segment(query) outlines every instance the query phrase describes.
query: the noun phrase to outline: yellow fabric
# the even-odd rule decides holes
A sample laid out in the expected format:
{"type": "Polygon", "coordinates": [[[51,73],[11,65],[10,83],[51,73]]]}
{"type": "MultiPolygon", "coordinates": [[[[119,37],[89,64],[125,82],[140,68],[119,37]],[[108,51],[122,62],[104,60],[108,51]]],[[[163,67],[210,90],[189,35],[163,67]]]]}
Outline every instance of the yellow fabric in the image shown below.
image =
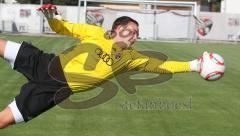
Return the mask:
{"type": "Polygon", "coordinates": [[[190,66],[189,62],[162,61],[154,58],[151,58],[131,49],[122,49],[111,40],[104,38],[105,30],[101,27],[85,24],[74,24],[64,21],[55,20],[51,20],[49,23],[53,31],[63,35],[71,36],[80,39],[81,43],[65,51],[59,55],[64,74],[69,85],[74,92],[84,91],[85,90],[96,86],[108,78],[116,74],[124,69],[131,70],[136,68],[140,70],[151,72],[167,73],[186,72],[190,71],[190,66]]]}

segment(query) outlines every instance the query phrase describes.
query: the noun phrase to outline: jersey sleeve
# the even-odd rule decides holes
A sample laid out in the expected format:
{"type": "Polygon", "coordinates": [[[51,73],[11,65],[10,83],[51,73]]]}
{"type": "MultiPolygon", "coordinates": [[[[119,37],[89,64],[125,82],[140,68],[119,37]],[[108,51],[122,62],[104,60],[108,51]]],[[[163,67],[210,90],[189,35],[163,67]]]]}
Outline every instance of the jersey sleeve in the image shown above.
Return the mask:
{"type": "Polygon", "coordinates": [[[165,61],[154,58],[149,57],[140,53],[136,51],[132,51],[131,53],[132,59],[128,64],[127,67],[129,70],[133,69],[137,69],[141,71],[151,72],[160,73],[173,73],[186,72],[190,72],[190,66],[189,62],[171,61],[165,61]]]}
{"type": "Polygon", "coordinates": [[[91,25],[87,24],[83,24],[71,23],[67,21],[63,20],[62,20],[53,19],[49,21],[49,24],[52,30],[59,34],[64,35],[65,35],[77,38],[81,40],[85,40],[83,39],[91,37],[96,37],[103,36],[104,30],[104,29],[98,26],[91,25]]]}

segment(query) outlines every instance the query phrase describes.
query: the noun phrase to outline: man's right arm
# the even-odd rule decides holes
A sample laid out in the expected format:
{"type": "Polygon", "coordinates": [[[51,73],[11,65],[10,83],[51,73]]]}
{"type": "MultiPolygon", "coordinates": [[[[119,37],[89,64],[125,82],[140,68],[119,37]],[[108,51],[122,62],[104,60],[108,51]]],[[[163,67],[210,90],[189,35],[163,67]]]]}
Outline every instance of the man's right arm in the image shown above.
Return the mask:
{"type": "Polygon", "coordinates": [[[56,6],[55,6],[51,4],[46,4],[44,5],[38,9],[38,10],[42,12],[48,21],[50,26],[52,30],[59,34],[64,35],[65,35],[81,39],[82,40],[88,35],[86,29],[90,29],[88,28],[92,26],[90,26],[85,24],[79,24],[71,23],[67,21],[62,19],[62,17],[58,14],[56,6]]]}
{"type": "Polygon", "coordinates": [[[68,22],[69,21],[55,19],[51,19],[49,20],[48,21],[50,26],[53,31],[59,34],[64,35],[65,35],[81,39],[84,39],[85,34],[86,36],[86,31],[85,31],[86,26],[83,24],[76,24],[68,22]]]}

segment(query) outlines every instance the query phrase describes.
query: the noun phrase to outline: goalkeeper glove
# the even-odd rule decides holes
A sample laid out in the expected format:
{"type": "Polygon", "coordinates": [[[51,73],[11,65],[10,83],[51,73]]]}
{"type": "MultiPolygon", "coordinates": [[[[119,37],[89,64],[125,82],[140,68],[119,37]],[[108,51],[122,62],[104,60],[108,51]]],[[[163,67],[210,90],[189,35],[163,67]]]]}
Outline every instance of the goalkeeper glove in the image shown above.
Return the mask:
{"type": "Polygon", "coordinates": [[[209,55],[209,53],[205,51],[202,56],[197,59],[193,60],[189,62],[190,64],[190,69],[191,71],[200,72],[202,71],[202,68],[203,60],[209,60],[207,59],[209,55]]]}
{"type": "Polygon", "coordinates": [[[58,8],[54,5],[50,4],[45,4],[43,5],[39,8],[37,10],[41,11],[47,19],[48,20],[54,19],[61,20],[62,20],[62,17],[58,14],[57,9],[58,8]]]}

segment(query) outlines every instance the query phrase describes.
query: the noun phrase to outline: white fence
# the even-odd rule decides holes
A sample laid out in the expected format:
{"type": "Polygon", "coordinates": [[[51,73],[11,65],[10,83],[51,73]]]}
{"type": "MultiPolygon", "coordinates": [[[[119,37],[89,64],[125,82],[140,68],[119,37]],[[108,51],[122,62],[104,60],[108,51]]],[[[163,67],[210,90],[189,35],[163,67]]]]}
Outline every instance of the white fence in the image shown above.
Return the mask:
{"type": "Polygon", "coordinates": [[[201,12],[200,14],[200,18],[204,19],[208,19],[212,20],[213,24],[212,29],[206,36],[203,36],[199,35],[199,38],[203,40],[215,40],[234,41],[240,41],[240,14],[231,14],[221,13],[217,13],[201,12]]]}
{"type": "MultiPolygon", "coordinates": [[[[51,32],[51,31],[47,22],[45,19],[42,19],[42,15],[40,11],[35,10],[41,6],[39,5],[17,4],[0,4],[0,30],[6,32],[18,32],[37,33],[41,33],[43,29],[45,33],[46,32],[51,32]]],[[[76,7],[62,6],[58,6],[59,10],[63,17],[69,21],[77,23],[78,21],[78,16],[81,16],[80,12],[78,12],[78,8],[76,7]]]]}
{"type": "Polygon", "coordinates": [[[142,11],[137,10],[133,11],[125,10],[119,10],[105,9],[103,10],[98,10],[103,14],[104,18],[103,27],[106,29],[110,30],[113,22],[117,17],[124,16],[128,16],[135,19],[139,24],[139,29],[140,35],[138,36],[142,39],[193,39],[194,37],[194,29],[193,18],[191,17],[191,13],[188,11],[168,11],[158,10],[157,12],[151,11],[142,11]],[[174,14],[178,12],[178,15],[174,14]]]}
{"type": "MultiPolygon", "coordinates": [[[[162,11],[152,12],[153,11],[145,12],[123,11],[117,11],[109,9],[104,10],[100,9],[99,11],[103,14],[104,20],[102,25],[106,30],[110,30],[114,19],[120,16],[126,15],[132,17],[138,21],[140,25],[140,38],[145,39],[190,39],[196,36],[200,39],[205,40],[217,40],[236,41],[240,41],[240,14],[226,14],[218,13],[200,12],[199,14],[200,18],[204,19],[208,19],[212,20],[213,24],[211,31],[205,36],[201,36],[197,31],[195,27],[195,23],[191,15],[188,11],[171,11],[166,12],[162,11]]],[[[33,5],[15,4],[11,5],[5,4],[0,4],[0,30],[4,32],[15,32],[36,33],[34,34],[41,33],[43,29],[45,33],[52,33],[46,20],[43,22],[41,13],[36,10],[40,5],[33,5]]],[[[59,11],[62,15],[64,19],[74,23],[83,22],[83,18],[85,13],[83,8],[79,8],[75,6],[58,6],[59,11]]]]}
{"type": "Polygon", "coordinates": [[[40,31],[40,17],[38,13],[32,11],[36,11],[36,8],[39,6],[33,5],[13,5],[1,4],[0,7],[0,18],[1,28],[0,28],[2,31],[11,32],[22,32],[39,33],[40,31]]]}

